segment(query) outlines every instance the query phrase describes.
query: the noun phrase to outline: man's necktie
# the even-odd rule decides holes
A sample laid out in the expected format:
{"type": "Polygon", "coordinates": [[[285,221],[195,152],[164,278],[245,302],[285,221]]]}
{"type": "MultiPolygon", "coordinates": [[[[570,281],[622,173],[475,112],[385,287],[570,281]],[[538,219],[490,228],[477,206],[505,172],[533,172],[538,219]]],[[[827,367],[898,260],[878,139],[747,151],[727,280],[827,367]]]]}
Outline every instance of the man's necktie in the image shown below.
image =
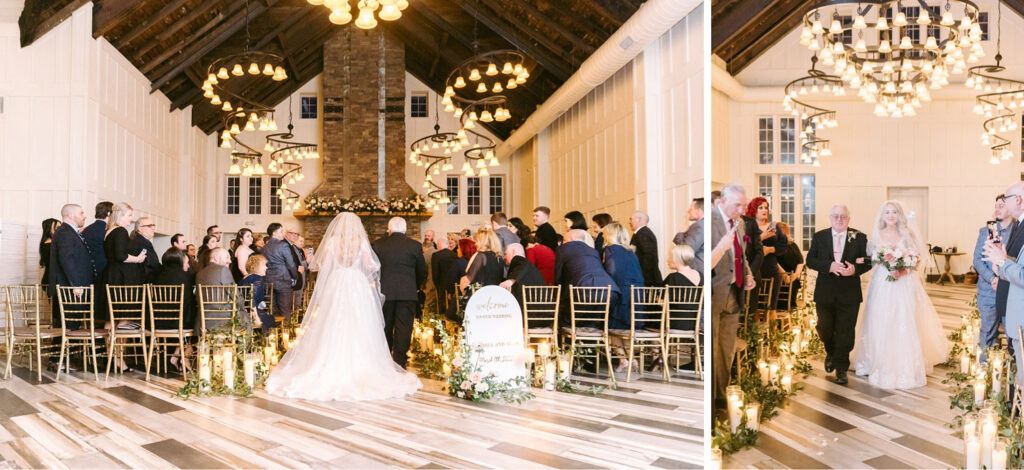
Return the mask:
{"type": "MultiPolygon", "coordinates": [[[[733,245],[734,257],[735,279],[735,283],[737,287],[742,288],[744,284],[743,280],[743,255],[741,246],[738,238],[738,234],[734,234],[733,245]]],[[[730,219],[730,230],[734,227],[736,222],[732,219],[730,219]]]]}

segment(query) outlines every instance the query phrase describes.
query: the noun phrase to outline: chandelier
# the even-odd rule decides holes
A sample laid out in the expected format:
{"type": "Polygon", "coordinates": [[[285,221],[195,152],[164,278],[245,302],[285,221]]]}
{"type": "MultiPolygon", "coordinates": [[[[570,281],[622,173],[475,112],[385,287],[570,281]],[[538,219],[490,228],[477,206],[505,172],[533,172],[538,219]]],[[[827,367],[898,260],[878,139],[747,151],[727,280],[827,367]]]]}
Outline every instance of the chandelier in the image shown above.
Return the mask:
{"type": "Polygon", "coordinates": [[[990,163],[998,164],[1000,160],[1008,160],[1013,156],[1010,139],[1003,137],[1000,133],[1012,132],[1018,129],[1016,118],[1018,110],[1024,109],[1024,82],[993,75],[1005,71],[1005,67],[1001,65],[1001,1],[998,7],[998,21],[997,52],[995,56],[995,64],[976,66],[969,69],[965,85],[979,92],[973,111],[985,118],[981,138],[982,144],[990,147],[991,152],[990,163]]]}
{"type": "Polygon", "coordinates": [[[845,96],[845,87],[841,78],[816,69],[818,60],[817,56],[812,56],[812,68],[808,71],[808,75],[789,82],[784,89],[786,95],[783,101],[783,105],[786,111],[791,113],[800,124],[801,162],[819,166],[818,157],[826,157],[831,156],[830,141],[819,137],[817,132],[818,128],[833,128],[838,126],[836,111],[812,105],[807,102],[807,95],[830,94],[835,97],[845,96]]]}
{"type": "Polygon", "coordinates": [[[289,98],[289,123],[287,127],[288,131],[283,133],[271,134],[266,137],[266,144],[264,150],[270,152],[270,162],[267,169],[271,172],[280,175],[281,182],[276,192],[276,196],[284,202],[284,210],[292,210],[301,208],[300,195],[288,187],[305,179],[301,164],[295,161],[319,159],[318,145],[293,141],[294,137],[291,119],[291,102],[289,98]]]}
{"type": "Polygon", "coordinates": [[[530,75],[528,70],[532,65],[522,53],[514,50],[499,50],[475,55],[458,66],[450,73],[445,82],[445,90],[441,104],[445,105],[445,111],[453,113],[459,119],[464,113],[466,107],[481,100],[490,98],[491,107],[487,108],[486,120],[480,115],[482,122],[498,121],[503,122],[512,116],[506,106],[503,93],[507,90],[513,90],[525,84],[530,75]]]}
{"type": "Polygon", "coordinates": [[[913,116],[922,103],[930,100],[929,88],[937,89],[947,85],[950,75],[965,72],[966,64],[976,62],[985,54],[980,44],[982,33],[977,5],[968,0],[948,0],[941,2],[915,1],[904,7],[901,1],[869,1],[835,0],[810,10],[804,15],[800,42],[819,57],[824,65],[834,66],[834,74],[857,91],[860,98],[874,105],[875,115],[896,117],[913,116]]]}
{"type": "MultiPolygon", "coordinates": [[[[377,21],[374,15],[375,11],[380,19],[386,21],[394,21],[400,18],[402,13],[409,5],[408,0],[359,0],[357,5],[358,13],[354,23],[359,28],[368,30],[377,26],[377,21]]],[[[341,25],[349,23],[353,18],[350,5],[348,0],[306,0],[313,5],[323,5],[330,11],[329,20],[333,23],[341,25]]]]}

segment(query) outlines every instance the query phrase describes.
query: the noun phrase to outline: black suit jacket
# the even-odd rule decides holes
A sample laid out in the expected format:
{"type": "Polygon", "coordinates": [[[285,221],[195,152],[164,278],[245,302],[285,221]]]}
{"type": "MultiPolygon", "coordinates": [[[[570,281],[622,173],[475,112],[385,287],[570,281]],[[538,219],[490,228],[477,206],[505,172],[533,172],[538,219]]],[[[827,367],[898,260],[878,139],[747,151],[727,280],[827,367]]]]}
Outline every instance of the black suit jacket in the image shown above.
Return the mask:
{"type": "Polygon", "coordinates": [[[851,228],[847,231],[847,238],[841,258],[841,262],[849,262],[855,266],[855,276],[838,276],[829,272],[831,264],[834,260],[832,232],[830,228],[815,233],[806,258],[806,266],[818,272],[814,296],[815,302],[861,303],[862,299],[860,276],[871,269],[871,259],[867,252],[867,237],[863,233],[851,228]]]}
{"type": "Polygon", "coordinates": [[[82,234],[85,239],[91,253],[97,276],[105,269],[107,262],[104,251],[103,244],[106,233],[107,223],[101,220],[96,220],[82,230],[82,234]]]}
{"type": "Polygon", "coordinates": [[[135,232],[129,244],[129,253],[139,253],[142,249],[146,249],[146,260],[138,265],[140,272],[140,278],[147,283],[151,283],[162,269],[160,258],[158,257],[152,244],[147,238],[135,232]]]}
{"type": "Polygon", "coordinates": [[[644,226],[635,232],[630,240],[630,244],[636,248],[636,254],[638,258],[643,276],[645,285],[651,287],[657,287],[663,285],[663,277],[659,268],[658,259],[658,249],[656,236],[648,227],[644,226]]]}
{"type": "Polygon", "coordinates": [[[761,268],[765,258],[764,253],[763,244],[761,238],[762,232],[757,223],[756,219],[746,216],[742,216],[745,225],[744,227],[746,236],[750,239],[746,246],[744,253],[753,276],[758,282],[761,278],[761,268]]]}
{"type": "Polygon", "coordinates": [[[536,239],[539,244],[547,246],[557,253],[558,241],[557,234],[550,223],[546,222],[537,227],[535,235],[536,239]]]}
{"type": "Polygon", "coordinates": [[[50,257],[50,275],[48,291],[51,297],[56,296],[56,286],[88,286],[94,283],[96,275],[92,258],[90,251],[86,243],[76,230],[64,222],[56,231],[53,236],[50,257]]]}
{"type": "Polygon", "coordinates": [[[452,284],[456,281],[448,278],[448,274],[452,265],[458,257],[452,250],[446,248],[438,251],[433,254],[431,258],[431,273],[435,289],[439,292],[447,292],[453,289],[452,284]]]}
{"type": "Polygon", "coordinates": [[[303,267],[303,272],[298,273],[295,284],[292,288],[294,290],[302,290],[305,286],[305,282],[308,271],[308,265],[305,258],[304,253],[302,253],[302,249],[291,243],[286,241],[292,254],[292,257],[295,263],[296,269],[300,266],[303,267]]]}
{"type": "Polygon", "coordinates": [[[381,263],[381,289],[386,301],[418,301],[417,290],[427,278],[426,266],[421,244],[402,233],[393,233],[375,241],[372,247],[381,263]]]}
{"type": "Polygon", "coordinates": [[[546,280],[537,268],[524,257],[520,256],[516,256],[510,261],[507,279],[515,281],[511,289],[512,293],[521,306],[523,305],[523,286],[546,286],[546,280]]]}

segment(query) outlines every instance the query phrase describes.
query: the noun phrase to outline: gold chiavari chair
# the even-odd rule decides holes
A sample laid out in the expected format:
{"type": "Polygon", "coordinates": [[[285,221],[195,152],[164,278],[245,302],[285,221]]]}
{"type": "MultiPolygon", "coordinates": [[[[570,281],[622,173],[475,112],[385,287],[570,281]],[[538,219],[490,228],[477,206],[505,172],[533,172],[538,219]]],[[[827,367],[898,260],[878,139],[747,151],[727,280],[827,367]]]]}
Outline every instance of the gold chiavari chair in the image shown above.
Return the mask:
{"type": "MultiPolygon", "coordinates": [[[[107,346],[107,363],[104,380],[109,379],[110,369],[116,358],[118,363],[122,362],[126,356],[125,351],[128,347],[135,346],[141,348],[140,354],[132,354],[131,357],[142,357],[147,371],[149,367],[146,343],[147,332],[145,328],[146,297],[146,287],[142,285],[132,286],[124,286],[106,285],[106,289],[108,310],[113,327],[109,332],[107,346]],[[133,342],[138,339],[138,343],[133,342]]],[[[115,373],[121,373],[116,368],[115,373]]]]}
{"type": "Polygon", "coordinates": [[[11,365],[11,360],[13,352],[13,326],[11,322],[11,312],[10,305],[8,301],[7,286],[0,286],[0,316],[2,316],[2,322],[0,322],[0,333],[3,337],[4,352],[7,356],[4,360],[5,367],[2,376],[4,380],[10,378],[12,370],[11,365]]]}
{"type": "Polygon", "coordinates": [[[83,370],[88,371],[88,359],[91,353],[94,376],[98,382],[98,366],[96,340],[106,337],[106,330],[96,331],[94,313],[94,302],[95,298],[93,286],[80,287],[68,286],[57,286],[58,302],[61,319],[61,339],[60,356],[56,378],[58,382],[64,363],[65,356],[70,361],[69,355],[71,348],[78,346],[83,348],[83,370]]]}
{"type": "Polygon", "coordinates": [[[303,313],[307,309],[316,283],[316,272],[307,272],[307,284],[303,294],[302,309],[303,313]]]}
{"type": "Polygon", "coordinates": [[[7,309],[7,322],[9,329],[8,355],[5,370],[5,376],[9,376],[12,369],[12,361],[15,349],[19,344],[29,347],[29,371],[35,363],[37,372],[37,381],[41,381],[43,365],[42,359],[53,354],[45,342],[61,336],[61,331],[49,326],[50,321],[44,320],[41,307],[42,297],[39,285],[15,285],[5,287],[5,293],[7,309]]]}
{"type": "Polygon", "coordinates": [[[764,310],[765,311],[775,311],[775,306],[771,305],[771,296],[773,289],[775,279],[766,277],[762,278],[757,288],[757,307],[758,311],[764,310]]]}
{"type": "Polygon", "coordinates": [[[200,320],[200,336],[210,329],[228,322],[237,315],[238,303],[238,289],[236,285],[221,286],[197,285],[200,320]]]}
{"type": "Polygon", "coordinates": [[[610,335],[623,340],[627,347],[627,382],[631,381],[632,364],[635,353],[639,349],[640,363],[640,371],[644,370],[644,350],[652,350],[661,355],[663,380],[669,381],[667,365],[665,334],[664,328],[665,312],[665,287],[649,287],[631,286],[630,297],[630,329],[610,330],[610,335]]]}
{"type": "Polygon", "coordinates": [[[158,348],[160,350],[156,369],[159,374],[163,365],[167,359],[168,347],[174,345],[179,347],[181,351],[181,362],[183,371],[187,369],[186,345],[185,338],[194,336],[193,325],[184,325],[184,318],[185,307],[184,302],[184,285],[147,285],[147,298],[150,314],[149,331],[149,348],[146,373],[146,379],[149,380],[153,356],[158,348]],[[166,328],[170,325],[177,325],[174,327],[166,328]]]}
{"type": "Polygon", "coordinates": [[[558,337],[558,317],[560,301],[561,285],[557,286],[523,286],[523,300],[525,344],[529,345],[539,342],[533,340],[547,340],[553,347],[557,345],[558,337]]]}
{"type": "Polygon", "coordinates": [[[595,361],[596,372],[599,373],[601,352],[603,349],[609,370],[609,375],[612,385],[616,383],[612,361],[609,340],[608,323],[611,287],[582,287],[570,286],[570,326],[561,328],[562,337],[567,337],[572,348],[574,357],[570,361],[570,370],[572,370],[572,362],[576,356],[583,357],[593,357],[595,361]],[[577,348],[587,348],[594,347],[594,355],[577,354],[577,348]]]}
{"type": "MultiPolygon", "coordinates": [[[[694,369],[700,379],[703,380],[702,360],[700,335],[703,328],[702,319],[704,286],[668,286],[666,294],[666,318],[665,325],[667,349],[666,357],[671,360],[673,348],[675,350],[676,366],[678,370],[681,366],[683,347],[692,347],[694,369]]],[[[671,361],[665,361],[666,370],[671,361]]]]}

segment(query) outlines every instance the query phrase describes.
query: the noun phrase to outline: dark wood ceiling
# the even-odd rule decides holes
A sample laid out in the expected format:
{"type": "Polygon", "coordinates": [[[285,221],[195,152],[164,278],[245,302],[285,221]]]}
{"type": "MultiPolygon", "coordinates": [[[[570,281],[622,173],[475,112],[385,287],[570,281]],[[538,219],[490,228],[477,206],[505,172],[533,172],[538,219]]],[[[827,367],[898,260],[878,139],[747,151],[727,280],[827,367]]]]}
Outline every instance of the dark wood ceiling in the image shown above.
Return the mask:
{"type": "MultiPolygon", "coordinates": [[[[504,140],[638,9],[643,0],[412,0],[400,20],[378,24],[405,44],[406,70],[433,90],[443,94],[446,76],[460,63],[474,55],[474,36],[480,52],[499,49],[519,49],[538,63],[527,85],[509,93],[512,120],[484,124],[504,140]]],[[[208,65],[216,59],[240,51],[246,42],[246,0],[94,0],[93,37],[105,37],[152,82],[152,91],[162,91],[171,101],[171,111],[192,105],[192,123],[208,133],[217,131],[222,124],[223,112],[203,98],[201,87],[208,65]]],[[[341,26],[329,23],[327,8],[308,4],[305,0],[248,0],[248,28],[253,48],[283,55],[289,79],[281,82],[254,81],[243,85],[245,95],[267,105],[276,106],[323,69],[323,43],[342,28],[355,28],[351,23],[341,26]]],[[[20,21],[22,46],[28,45],[80,7],[86,0],[27,0],[20,21]]],[[[355,13],[356,0],[350,0],[355,13]]]]}
{"type": "MultiPolygon", "coordinates": [[[[800,24],[804,13],[813,6],[825,2],[820,0],[712,0],[712,52],[725,61],[728,72],[734,76],[741,71],[769,48],[779,41],[800,24]]],[[[1024,0],[1003,0],[1003,4],[1024,17],[1024,0]]]]}

